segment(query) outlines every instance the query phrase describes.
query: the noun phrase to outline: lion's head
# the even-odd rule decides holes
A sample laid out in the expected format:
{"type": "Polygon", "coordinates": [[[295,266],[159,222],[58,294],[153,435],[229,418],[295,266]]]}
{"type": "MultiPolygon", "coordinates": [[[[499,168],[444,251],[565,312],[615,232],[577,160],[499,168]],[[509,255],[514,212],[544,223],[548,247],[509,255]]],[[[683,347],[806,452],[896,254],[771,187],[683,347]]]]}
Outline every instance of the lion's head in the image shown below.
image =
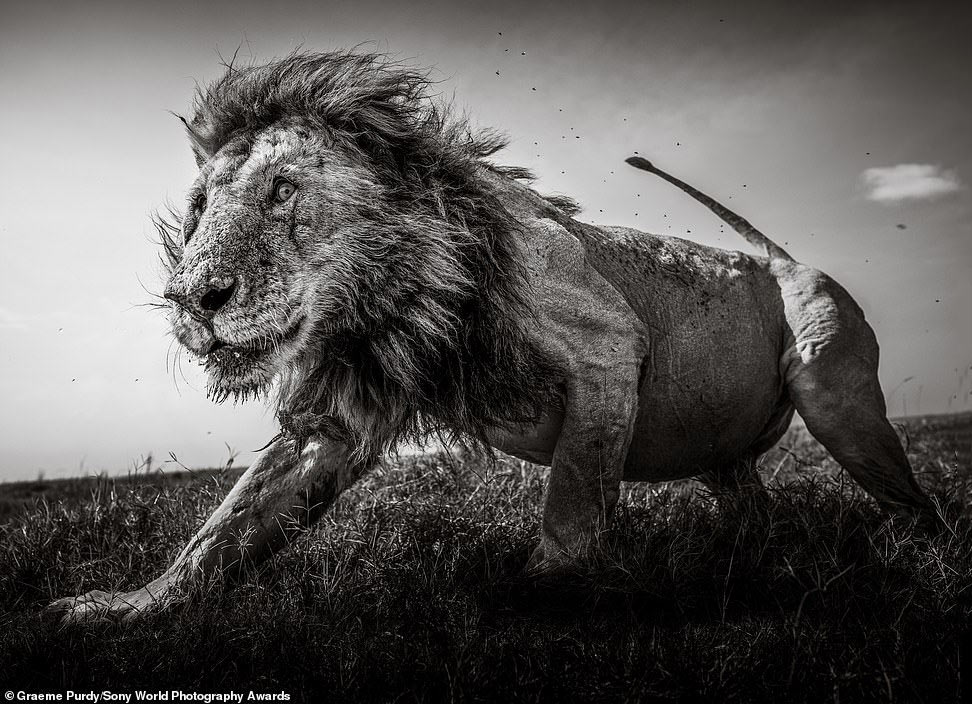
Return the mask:
{"type": "Polygon", "coordinates": [[[197,97],[192,117],[185,121],[199,168],[180,227],[160,227],[171,273],[165,289],[174,334],[185,347],[205,360],[211,395],[218,400],[263,392],[279,379],[278,410],[284,429],[303,435],[324,431],[345,434],[370,455],[403,437],[444,426],[481,438],[486,427],[535,418],[548,395],[551,371],[542,368],[523,331],[530,307],[517,241],[518,226],[482,177],[482,169],[499,169],[484,160],[505,143],[493,133],[476,133],[427,99],[427,76],[377,55],[337,52],[295,55],[260,66],[232,67],[197,97]]]}

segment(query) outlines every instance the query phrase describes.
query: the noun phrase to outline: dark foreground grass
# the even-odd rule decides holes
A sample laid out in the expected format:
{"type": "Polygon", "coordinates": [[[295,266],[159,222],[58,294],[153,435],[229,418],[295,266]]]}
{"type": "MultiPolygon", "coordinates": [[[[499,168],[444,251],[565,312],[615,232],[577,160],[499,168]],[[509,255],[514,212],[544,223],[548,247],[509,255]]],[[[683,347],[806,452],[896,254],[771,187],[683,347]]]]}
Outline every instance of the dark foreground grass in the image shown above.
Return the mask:
{"type": "MultiPolygon", "coordinates": [[[[543,472],[518,462],[432,455],[390,462],[345,496],[315,530],[231,592],[212,589],[176,612],[133,625],[94,624],[62,630],[37,618],[37,611],[53,598],[97,588],[133,588],[156,576],[228,489],[233,477],[206,474],[196,482],[150,483],[96,480],[80,498],[37,502],[0,526],[0,688],[33,691],[171,689],[187,691],[287,691],[295,701],[845,701],[955,701],[959,699],[959,645],[972,613],[972,522],[967,511],[950,521],[950,532],[926,539],[903,521],[887,521],[810,441],[795,433],[763,463],[772,499],[766,507],[721,508],[693,483],[628,487],[616,517],[613,558],[596,573],[572,583],[542,584],[518,576],[538,533],[543,472]]],[[[911,424],[910,449],[921,483],[942,501],[972,506],[967,418],[947,432],[911,424]]]]}

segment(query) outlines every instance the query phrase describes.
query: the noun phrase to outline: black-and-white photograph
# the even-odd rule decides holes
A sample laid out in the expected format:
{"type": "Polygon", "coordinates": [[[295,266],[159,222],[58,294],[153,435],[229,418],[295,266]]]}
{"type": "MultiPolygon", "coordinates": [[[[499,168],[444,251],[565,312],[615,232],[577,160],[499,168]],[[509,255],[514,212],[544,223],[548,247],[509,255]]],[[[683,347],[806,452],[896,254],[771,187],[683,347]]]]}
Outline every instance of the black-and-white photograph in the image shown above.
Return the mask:
{"type": "Polygon", "coordinates": [[[4,2],[0,14],[0,688],[8,702],[846,702],[972,702],[972,8],[961,2],[490,2],[93,0],[87,2],[4,2]]]}

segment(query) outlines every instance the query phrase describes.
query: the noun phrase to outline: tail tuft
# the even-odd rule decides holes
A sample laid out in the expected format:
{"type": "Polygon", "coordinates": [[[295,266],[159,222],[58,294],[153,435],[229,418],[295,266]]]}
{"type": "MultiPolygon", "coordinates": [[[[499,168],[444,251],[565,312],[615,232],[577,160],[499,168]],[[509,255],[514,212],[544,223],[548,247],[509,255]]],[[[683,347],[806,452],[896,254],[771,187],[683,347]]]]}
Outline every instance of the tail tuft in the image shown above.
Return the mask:
{"type": "Polygon", "coordinates": [[[631,156],[625,160],[627,164],[637,168],[651,172],[656,171],[653,165],[650,161],[639,156],[631,156]]]}

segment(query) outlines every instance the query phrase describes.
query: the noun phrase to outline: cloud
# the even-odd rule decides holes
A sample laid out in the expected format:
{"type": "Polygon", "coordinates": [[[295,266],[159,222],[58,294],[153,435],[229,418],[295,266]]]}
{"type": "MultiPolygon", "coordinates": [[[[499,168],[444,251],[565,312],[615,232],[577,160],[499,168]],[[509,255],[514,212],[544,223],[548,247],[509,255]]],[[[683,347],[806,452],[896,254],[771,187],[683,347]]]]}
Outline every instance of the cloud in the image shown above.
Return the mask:
{"type": "Polygon", "coordinates": [[[935,165],[925,164],[899,164],[889,167],[878,167],[866,169],[860,177],[867,191],[866,197],[870,200],[888,204],[908,200],[930,200],[959,191],[963,187],[954,171],[946,171],[935,165]]]}

